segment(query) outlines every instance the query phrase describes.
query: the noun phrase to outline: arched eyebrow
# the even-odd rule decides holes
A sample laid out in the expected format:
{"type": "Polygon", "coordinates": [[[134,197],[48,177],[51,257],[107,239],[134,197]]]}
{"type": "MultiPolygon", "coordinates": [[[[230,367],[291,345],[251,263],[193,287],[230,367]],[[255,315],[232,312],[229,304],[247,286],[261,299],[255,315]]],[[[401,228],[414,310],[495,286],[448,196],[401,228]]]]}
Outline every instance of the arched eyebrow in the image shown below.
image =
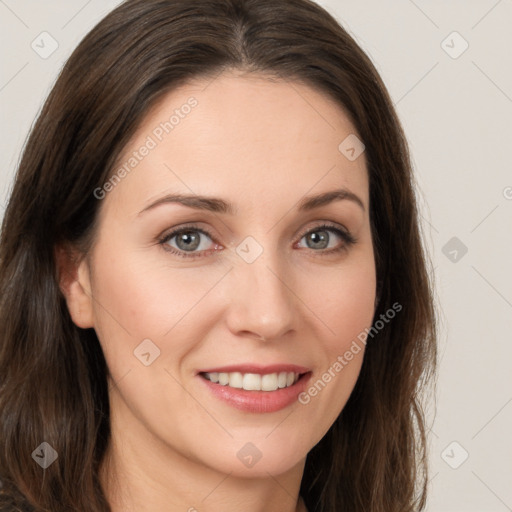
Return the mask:
{"type": "Polygon", "coordinates": [[[301,211],[306,211],[326,205],[336,201],[347,200],[351,201],[360,206],[363,211],[365,211],[365,207],[363,201],[354,193],[346,189],[339,189],[323,193],[313,196],[308,196],[302,199],[299,203],[298,210],[301,211]]]}
{"type": "MultiPolygon", "coordinates": [[[[221,198],[196,195],[174,194],[169,194],[158,199],[139,212],[138,216],[163,204],[174,203],[180,204],[195,209],[230,215],[236,215],[238,211],[234,204],[221,198]]],[[[364,212],[365,208],[363,201],[354,193],[346,189],[338,189],[315,195],[305,197],[298,202],[298,210],[302,212],[321,207],[336,201],[349,200],[360,206],[364,212]]]]}

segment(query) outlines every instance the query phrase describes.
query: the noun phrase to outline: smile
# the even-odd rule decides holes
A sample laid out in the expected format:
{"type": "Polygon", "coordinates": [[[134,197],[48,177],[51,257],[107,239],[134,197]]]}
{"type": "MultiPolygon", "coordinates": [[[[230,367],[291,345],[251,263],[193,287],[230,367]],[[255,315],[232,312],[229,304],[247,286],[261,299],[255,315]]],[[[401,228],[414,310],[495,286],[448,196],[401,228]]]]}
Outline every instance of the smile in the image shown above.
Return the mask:
{"type": "Polygon", "coordinates": [[[207,372],[200,375],[206,379],[213,383],[237,389],[242,389],[248,391],[265,391],[270,392],[289,387],[294,385],[300,377],[300,374],[295,372],[285,372],[262,374],[250,373],[232,372],[228,373],[224,372],[207,372]]]}
{"type": "Polygon", "coordinates": [[[297,396],[304,390],[312,376],[312,369],[292,364],[277,364],[261,366],[248,363],[214,368],[204,368],[198,371],[196,375],[207,393],[212,395],[222,402],[242,411],[254,413],[266,413],[275,412],[290,406],[297,402],[297,396]]]}

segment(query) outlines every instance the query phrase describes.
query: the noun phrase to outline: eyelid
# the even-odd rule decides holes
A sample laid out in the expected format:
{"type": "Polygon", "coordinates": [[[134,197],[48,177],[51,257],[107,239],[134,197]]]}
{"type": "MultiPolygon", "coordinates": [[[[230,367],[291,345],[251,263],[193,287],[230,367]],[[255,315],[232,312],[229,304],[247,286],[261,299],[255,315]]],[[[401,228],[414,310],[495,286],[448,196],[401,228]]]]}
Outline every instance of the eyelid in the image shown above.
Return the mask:
{"type": "Polygon", "coordinates": [[[357,239],[351,234],[349,230],[342,226],[331,222],[332,221],[317,221],[322,223],[305,229],[299,236],[299,240],[308,234],[315,231],[323,229],[328,229],[332,230],[336,232],[340,232],[348,243],[356,243],[357,239]]]}

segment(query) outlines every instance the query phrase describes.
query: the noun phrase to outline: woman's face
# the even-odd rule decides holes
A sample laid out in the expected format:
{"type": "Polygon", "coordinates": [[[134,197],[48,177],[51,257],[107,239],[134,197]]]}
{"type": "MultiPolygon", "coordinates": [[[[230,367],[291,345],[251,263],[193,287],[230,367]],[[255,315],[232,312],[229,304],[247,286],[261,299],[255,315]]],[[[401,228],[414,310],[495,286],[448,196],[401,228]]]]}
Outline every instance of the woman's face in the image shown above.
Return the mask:
{"type": "Polygon", "coordinates": [[[354,137],[355,129],[337,103],[304,85],[226,73],[211,81],[196,81],[171,92],[149,113],[120,158],[115,178],[94,194],[102,198],[96,244],[80,268],[80,280],[90,302],[71,313],[77,325],[96,329],[109,368],[112,429],[135,441],[130,448],[157,457],[182,457],[222,472],[243,476],[272,476],[302,465],[307,453],[321,439],[344,407],[358,377],[365,349],[361,342],[355,351],[353,341],[373,321],[376,280],[369,214],[369,186],[364,152],[354,137]]]}

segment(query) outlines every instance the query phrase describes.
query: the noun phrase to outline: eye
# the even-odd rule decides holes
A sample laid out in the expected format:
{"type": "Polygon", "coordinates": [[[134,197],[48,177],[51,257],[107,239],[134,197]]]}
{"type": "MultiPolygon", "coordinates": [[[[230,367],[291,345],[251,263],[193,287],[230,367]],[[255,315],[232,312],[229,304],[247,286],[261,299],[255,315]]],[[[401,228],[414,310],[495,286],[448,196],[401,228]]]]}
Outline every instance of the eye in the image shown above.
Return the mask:
{"type": "Polygon", "coordinates": [[[346,250],[357,241],[348,231],[345,231],[333,225],[324,224],[311,229],[302,235],[301,240],[306,239],[307,248],[314,249],[316,253],[319,250],[324,253],[331,253],[346,250]],[[341,245],[332,245],[331,243],[333,238],[337,238],[342,240],[341,245]],[[335,237],[332,237],[329,233],[334,233],[335,237]]]}
{"type": "MultiPolygon", "coordinates": [[[[163,246],[164,250],[182,257],[199,257],[206,256],[222,248],[223,247],[214,241],[213,237],[207,230],[193,226],[185,226],[172,231],[159,240],[159,244],[163,246]]],[[[304,239],[306,239],[307,248],[319,254],[327,254],[336,253],[347,249],[358,241],[347,231],[345,231],[336,226],[327,224],[323,224],[303,233],[298,244],[304,239]],[[333,246],[331,242],[336,240],[336,238],[342,242],[333,246]]]]}
{"type": "Polygon", "coordinates": [[[163,246],[165,250],[183,257],[196,257],[202,255],[201,253],[209,253],[214,251],[221,247],[217,244],[212,248],[208,249],[209,243],[204,239],[209,239],[213,241],[210,233],[203,229],[191,226],[175,230],[163,237],[159,242],[163,246]],[[175,238],[174,245],[171,243],[175,238]]]}

